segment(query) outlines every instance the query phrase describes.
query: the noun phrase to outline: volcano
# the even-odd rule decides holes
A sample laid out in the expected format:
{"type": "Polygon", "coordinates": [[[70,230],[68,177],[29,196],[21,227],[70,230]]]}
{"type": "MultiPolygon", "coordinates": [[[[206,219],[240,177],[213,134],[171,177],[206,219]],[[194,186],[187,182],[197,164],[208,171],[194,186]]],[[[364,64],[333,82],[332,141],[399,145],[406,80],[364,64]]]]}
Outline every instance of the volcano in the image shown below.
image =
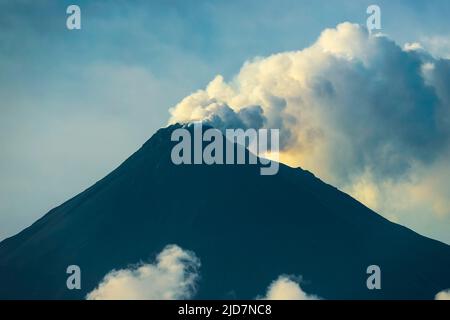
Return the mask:
{"type": "Polygon", "coordinates": [[[260,175],[259,165],[174,165],[171,160],[171,150],[175,143],[171,141],[171,132],[181,125],[172,125],[157,132],[135,153],[111,173],[88,189],[49,212],[22,232],[0,243],[0,299],[84,299],[109,271],[152,258],[168,244],[174,244],[194,252],[202,262],[196,299],[252,299],[264,293],[268,285],[281,274],[301,275],[303,291],[328,299],[431,299],[441,290],[450,288],[450,246],[422,236],[400,225],[390,222],[351,197],[317,178],[310,172],[280,164],[277,175],[260,175]],[[66,286],[66,267],[73,264],[80,266],[82,273],[82,290],[68,290],[66,286]],[[366,285],[367,275],[366,270],[369,265],[379,265],[381,272],[381,290],[369,290],[366,285]]]}

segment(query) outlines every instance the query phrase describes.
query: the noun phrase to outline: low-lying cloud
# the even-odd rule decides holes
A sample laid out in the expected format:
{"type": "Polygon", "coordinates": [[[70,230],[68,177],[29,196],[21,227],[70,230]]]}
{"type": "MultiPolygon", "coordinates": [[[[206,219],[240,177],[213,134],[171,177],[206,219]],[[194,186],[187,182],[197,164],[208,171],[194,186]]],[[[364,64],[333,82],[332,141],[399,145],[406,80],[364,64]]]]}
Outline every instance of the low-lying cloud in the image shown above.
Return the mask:
{"type": "Polygon", "coordinates": [[[200,261],[193,252],[186,251],[175,245],[168,245],[156,258],[155,264],[139,264],[126,269],[114,270],[107,274],[95,290],[89,293],[86,298],[90,300],[164,300],[187,299],[192,298],[196,291],[196,284],[199,277],[198,270],[200,266],[200,261]]]}
{"type": "Polygon", "coordinates": [[[274,281],[270,285],[267,290],[265,297],[258,299],[271,300],[319,300],[320,298],[316,296],[305,293],[300,286],[299,282],[295,277],[291,277],[286,275],[281,275],[274,281]]]}
{"type": "Polygon", "coordinates": [[[449,290],[445,290],[440,292],[435,296],[435,300],[450,300],[450,288],[449,290]]]}
{"type": "Polygon", "coordinates": [[[284,52],[264,58],[256,58],[244,64],[240,72],[228,83],[219,74],[204,90],[200,90],[187,97],[172,109],[170,123],[205,119],[221,128],[229,126],[259,127],[280,129],[280,161],[310,170],[325,180],[345,190],[370,207],[389,217],[417,229],[416,223],[420,220],[424,231],[429,232],[442,223],[441,219],[450,219],[450,205],[448,201],[448,183],[429,177],[450,177],[450,144],[450,60],[436,58],[418,44],[399,45],[384,35],[371,36],[363,26],[343,22],[334,29],[325,29],[314,44],[300,51],[284,52]],[[406,202],[400,199],[415,199],[406,202]]]}

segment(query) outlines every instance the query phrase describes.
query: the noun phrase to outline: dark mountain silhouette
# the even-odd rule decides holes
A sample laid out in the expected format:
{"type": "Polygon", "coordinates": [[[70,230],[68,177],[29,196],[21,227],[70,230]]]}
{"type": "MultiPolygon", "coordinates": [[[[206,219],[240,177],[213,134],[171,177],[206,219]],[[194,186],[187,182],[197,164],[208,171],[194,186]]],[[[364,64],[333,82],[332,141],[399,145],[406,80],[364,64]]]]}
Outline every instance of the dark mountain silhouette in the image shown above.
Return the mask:
{"type": "Polygon", "coordinates": [[[424,237],[404,227],[388,221],[344,193],[322,182],[309,172],[280,165],[279,174],[272,176],[260,176],[259,165],[173,165],[170,159],[171,147],[170,134],[176,125],[160,130],[116,170],[88,189],[53,210],[22,232],[0,243],[0,299],[55,299],[80,299],[85,297],[109,271],[152,258],[168,244],[175,244],[195,252],[202,262],[200,283],[196,298],[237,298],[252,299],[265,293],[269,284],[281,274],[302,275],[302,286],[306,292],[328,299],[432,299],[437,292],[450,287],[450,246],[424,237]],[[72,264],[80,265],[82,272],[82,290],[68,290],[66,286],[66,267],[72,264]],[[380,265],[382,275],[382,290],[368,290],[366,286],[366,267],[373,264],[380,265]]]}

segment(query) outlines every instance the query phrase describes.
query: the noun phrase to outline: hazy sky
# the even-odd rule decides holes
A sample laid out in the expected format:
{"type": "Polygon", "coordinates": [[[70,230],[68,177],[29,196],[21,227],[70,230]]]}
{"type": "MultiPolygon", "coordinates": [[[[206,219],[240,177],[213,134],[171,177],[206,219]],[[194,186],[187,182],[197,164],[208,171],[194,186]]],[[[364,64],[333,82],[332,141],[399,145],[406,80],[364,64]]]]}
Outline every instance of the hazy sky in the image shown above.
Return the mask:
{"type": "MultiPolygon", "coordinates": [[[[344,21],[365,24],[367,6],[376,2],[382,9],[382,31],[400,44],[417,41],[436,55],[450,56],[449,20],[450,2],[446,0],[438,1],[325,1],[251,0],[231,1],[166,1],[48,1],[0,0],[0,239],[13,235],[53,208],[91,185],[112,170],[136,150],[160,127],[165,125],[169,117],[168,110],[189,94],[204,87],[219,73],[226,79],[237,73],[246,60],[288,50],[299,50],[312,44],[325,28],[331,28],[344,21]],[[66,9],[71,3],[81,6],[82,30],[69,31],[66,27],[66,9]]],[[[414,225],[418,231],[450,243],[447,220],[443,223],[418,222],[414,225]]]]}

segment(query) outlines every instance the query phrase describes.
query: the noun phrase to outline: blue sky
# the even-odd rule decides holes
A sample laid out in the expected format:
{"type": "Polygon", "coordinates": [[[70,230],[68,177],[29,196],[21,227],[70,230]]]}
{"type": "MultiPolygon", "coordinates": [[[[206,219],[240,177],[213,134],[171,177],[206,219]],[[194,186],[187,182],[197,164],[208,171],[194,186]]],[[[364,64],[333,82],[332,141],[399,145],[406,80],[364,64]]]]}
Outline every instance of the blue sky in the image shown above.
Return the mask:
{"type": "MultiPolygon", "coordinates": [[[[228,79],[237,73],[246,60],[279,52],[302,49],[311,45],[325,28],[332,28],[344,21],[365,24],[367,5],[377,3],[382,9],[382,30],[398,43],[420,41],[434,53],[444,55],[450,52],[448,45],[450,1],[415,1],[295,1],[281,0],[255,1],[251,0],[231,1],[26,1],[0,0],[0,239],[14,234],[30,224],[50,209],[80,192],[112,170],[144,143],[157,129],[167,123],[169,116],[168,109],[196,90],[203,88],[219,73],[228,79]],[[66,28],[66,9],[69,4],[79,4],[82,14],[82,30],[70,31],[66,28]]],[[[419,231],[449,241],[447,224],[424,224],[419,231]]]]}

